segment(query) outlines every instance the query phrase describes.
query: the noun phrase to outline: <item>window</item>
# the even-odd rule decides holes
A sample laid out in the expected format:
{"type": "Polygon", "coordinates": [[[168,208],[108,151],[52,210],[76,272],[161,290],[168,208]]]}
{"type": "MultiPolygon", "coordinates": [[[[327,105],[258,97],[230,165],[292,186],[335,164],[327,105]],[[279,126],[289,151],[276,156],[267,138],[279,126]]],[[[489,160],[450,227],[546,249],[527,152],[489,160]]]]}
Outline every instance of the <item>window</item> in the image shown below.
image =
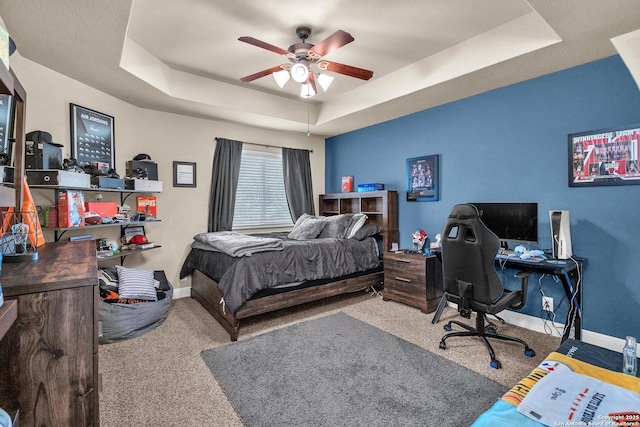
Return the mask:
{"type": "Polygon", "coordinates": [[[233,225],[233,229],[250,228],[264,228],[289,226],[293,224],[286,199],[284,184],[281,154],[243,150],[242,155],[237,193],[236,198],[233,225]]]}

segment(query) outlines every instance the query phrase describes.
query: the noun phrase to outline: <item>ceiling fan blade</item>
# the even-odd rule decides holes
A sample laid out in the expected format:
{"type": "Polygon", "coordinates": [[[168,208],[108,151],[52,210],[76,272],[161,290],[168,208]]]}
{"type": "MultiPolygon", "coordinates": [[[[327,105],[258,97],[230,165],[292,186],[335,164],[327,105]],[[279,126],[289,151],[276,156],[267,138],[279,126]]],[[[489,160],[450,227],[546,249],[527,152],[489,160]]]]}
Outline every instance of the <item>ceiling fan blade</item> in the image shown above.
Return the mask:
{"type": "Polygon", "coordinates": [[[238,40],[273,52],[279,54],[289,57],[293,55],[292,53],[287,50],[278,47],[262,41],[248,36],[238,37],[238,40]]]}
{"type": "Polygon", "coordinates": [[[310,69],[309,74],[308,81],[312,88],[315,93],[319,92],[317,90],[315,78],[313,73],[310,69]]]}
{"type": "Polygon", "coordinates": [[[259,78],[269,75],[273,73],[281,70],[289,68],[289,64],[283,64],[271,68],[269,69],[263,70],[248,76],[241,78],[240,80],[244,82],[250,82],[259,78]]]}
{"type": "Polygon", "coordinates": [[[354,39],[351,34],[341,30],[339,30],[334,33],[317,44],[309,50],[309,56],[312,58],[319,58],[326,55],[331,52],[355,40],[354,39]]]}
{"type": "Polygon", "coordinates": [[[361,79],[365,80],[369,80],[373,75],[373,71],[368,70],[352,66],[334,62],[326,61],[318,61],[317,65],[320,69],[345,75],[352,77],[361,79]]]}

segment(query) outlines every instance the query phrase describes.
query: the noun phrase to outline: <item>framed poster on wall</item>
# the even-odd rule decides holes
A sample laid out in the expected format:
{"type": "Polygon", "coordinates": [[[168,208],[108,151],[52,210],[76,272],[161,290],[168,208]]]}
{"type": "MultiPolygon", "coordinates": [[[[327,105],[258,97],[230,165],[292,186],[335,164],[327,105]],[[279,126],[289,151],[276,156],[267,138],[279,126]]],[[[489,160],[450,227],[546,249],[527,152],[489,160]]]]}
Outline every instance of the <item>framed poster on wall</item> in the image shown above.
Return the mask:
{"type": "Polygon", "coordinates": [[[431,155],[407,159],[407,201],[435,201],[439,200],[439,155],[431,155]]]}
{"type": "Polygon", "coordinates": [[[627,185],[640,184],[640,174],[638,168],[638,153],[640,146],[640,124],[621,127],[596,130],[568,135],[569,149],[569,187],[627,185]]]}
{"type": "Polygon", "coordinates": [[[115,169],[114,117],[74,104],[70,104],[71,132],[71,147],[72,157],[76,159],[79,166],[83,167],[87,165],[92,164],[105,173],[110,169],[115,169]]]}

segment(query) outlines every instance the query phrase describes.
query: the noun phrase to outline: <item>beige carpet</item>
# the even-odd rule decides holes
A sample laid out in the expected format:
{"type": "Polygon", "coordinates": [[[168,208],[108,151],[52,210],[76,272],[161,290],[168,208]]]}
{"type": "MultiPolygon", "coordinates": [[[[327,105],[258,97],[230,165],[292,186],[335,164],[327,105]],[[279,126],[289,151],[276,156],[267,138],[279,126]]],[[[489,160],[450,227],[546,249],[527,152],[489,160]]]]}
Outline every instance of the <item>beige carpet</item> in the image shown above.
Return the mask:
{"type": "MultiPolygon", "coordinates": [[[[157,329],[136,339],[99,346],[99,370],[102,376],[102,391],[100,395],[100,419],[103,427],[143,426],[243,426],[200,356],[202,350],[229,343],[229,336],[205,310],[192,298],[183,298],[173,302],[167,321],[157,329]]],[[[537,353],[535,358],[526,358],[520,345],[495,341],[494,347],[498,359],[502,362],[502,369],[496,370],[489,366],[489,356],[480,340],[473,338],[453,338],[447,341],[448,348],[445,352],[437,347],[444,332],[443,326],[446,321],[458,317],[454,309],[446,308],[438,325],[431,325],[432,314],[425,314],[414,308],[363,293],[357,293],[270,314],[247,320],[240,330],[240,340],[300,321],[341,311],[467,367],[507,386],[513,385],[528,373],[561,343],[557,338],[509,325],[501,325],[499,332],[524,338],[537,353]]]]}

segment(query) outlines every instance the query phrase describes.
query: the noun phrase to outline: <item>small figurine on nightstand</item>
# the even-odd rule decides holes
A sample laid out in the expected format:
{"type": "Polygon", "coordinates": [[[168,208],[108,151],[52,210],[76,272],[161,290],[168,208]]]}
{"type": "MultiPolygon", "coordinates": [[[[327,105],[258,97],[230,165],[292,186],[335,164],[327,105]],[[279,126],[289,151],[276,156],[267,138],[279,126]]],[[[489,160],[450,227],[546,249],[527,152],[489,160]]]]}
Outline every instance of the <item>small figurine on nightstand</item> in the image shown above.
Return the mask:
{"type": "MultiPolygon", "coordinates": [[[[426,233],[423,229],[418,229],[412,234],[413,240],[413,247],[416,252],[421,253],[423,252],[423,248],[424,248],[427,237],[428,237],[426,233]]],[[[428,252],[428,247],[427,250],[428,252]]]]}

